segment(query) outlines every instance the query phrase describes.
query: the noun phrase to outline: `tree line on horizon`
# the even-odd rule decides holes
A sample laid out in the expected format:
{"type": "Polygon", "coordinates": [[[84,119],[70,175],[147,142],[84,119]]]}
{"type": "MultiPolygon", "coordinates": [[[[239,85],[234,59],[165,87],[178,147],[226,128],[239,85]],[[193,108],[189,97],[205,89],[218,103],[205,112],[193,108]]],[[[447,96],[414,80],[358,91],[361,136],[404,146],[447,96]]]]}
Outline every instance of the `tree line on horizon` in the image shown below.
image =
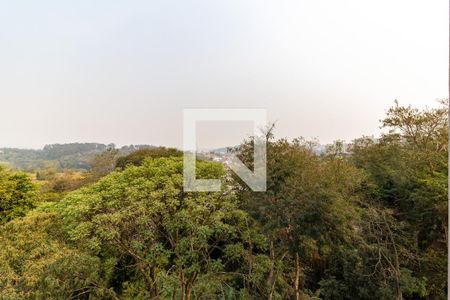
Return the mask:
{"type": "MultiPolygon", "coordinates": [[[[377,299],[396,300],[447,299],[448,191],[448,102],[443,101],[441,107],[421,109],[394,104],[381,122],[387,132],[378,140],[363,138],[355,140],[345,151],[341,141],[329,146],[323,154],[317,154],[312,143],[303,139],[274,139],[273,126],[267,128],[267,192],[254,192],[220,163],[198,160],[196,173],[199,178],[220,178],[224,184],[221,192],[183,192],[183,160],[181,151],[164,147],[139,150],[120,157],[115,149],[107,149],[93,158],[90,171],[78,178],[73,172],[64,177],[43,173],[41,180],[33,180],[25,173],[0,166],[0,299],[255,299],[290,299],[301,300],[324,299],[377,299]]],[[[249,138],[233,150],[248,167],[252,165],[253,141],[249,138]]]]}
{"type": "Polygon", "coordinates": [[[64,144],[49,144],[40,149],[0,148],[0,163],[6,164],[13,168],[28,172],[33,172],[51,168],[58,172],[66,169],[73,170],[90,171],[94,160],[96,156],[108,150],[116,150],[119,155],[124,156],[139,150],[157,148],[156,146],[148,145],[129,145],[118,147],[112,143],[108,144],[96,143],[68,143],[64,144]]]}

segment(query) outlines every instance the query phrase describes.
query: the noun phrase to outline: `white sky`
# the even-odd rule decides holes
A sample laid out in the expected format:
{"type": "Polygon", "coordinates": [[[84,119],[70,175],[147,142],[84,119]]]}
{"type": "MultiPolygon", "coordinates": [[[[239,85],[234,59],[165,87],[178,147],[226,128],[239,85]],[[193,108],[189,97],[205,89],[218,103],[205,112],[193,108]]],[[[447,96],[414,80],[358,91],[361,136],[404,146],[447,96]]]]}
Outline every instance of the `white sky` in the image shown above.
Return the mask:
{"type": "MultiPolygon", "coordinates": [[[[323,144],[338,139],[350,140],[363,135],[378,134],[379,121],[394,100],[418,106],[435,105],[435,99],[448,97],[448,1],[384,0],[373,1],[351,0],[334,1],[330,0],[222,0],[98,1],[0,0],[0,146],[29,147],[37,148],[49,143],[80,142],[113,142],[119,145],[143,143],[178,147],[182,145],[182,108],[267,108],[270,120],[277,121],[277,137],[318,137],[323,144]]],[[[237,144],[235,129],[232,134],[211,126],[215,132],[213,143],[217,145],[217,138],[224,145],[237,144]]]]}

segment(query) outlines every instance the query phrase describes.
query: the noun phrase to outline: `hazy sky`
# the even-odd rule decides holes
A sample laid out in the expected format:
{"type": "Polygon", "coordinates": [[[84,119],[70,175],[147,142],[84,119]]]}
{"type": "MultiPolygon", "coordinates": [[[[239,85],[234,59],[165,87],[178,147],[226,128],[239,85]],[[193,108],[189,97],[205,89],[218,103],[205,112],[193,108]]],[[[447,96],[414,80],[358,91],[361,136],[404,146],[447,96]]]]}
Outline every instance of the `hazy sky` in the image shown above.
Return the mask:
{"type": "MultiPolygon", "coordinates": [[[[97,1],[47,1],[0,1],[0,146],[40,147],[47,143],[80,141],[113,142],[119,145],[137,143],[173,146],[182,146],[182,108],[267,108],[270,120],[277,121],[277,137],[318,137],[322,143],[378,133],[379,120],[395,98],[405,104],[434,106],[437,98],[448,97],[448,1],[382,0],[375,1],[261,0],[97,1]]],[[[229,144],[235,142],[225,127],[209,137],[229,144]]]]}

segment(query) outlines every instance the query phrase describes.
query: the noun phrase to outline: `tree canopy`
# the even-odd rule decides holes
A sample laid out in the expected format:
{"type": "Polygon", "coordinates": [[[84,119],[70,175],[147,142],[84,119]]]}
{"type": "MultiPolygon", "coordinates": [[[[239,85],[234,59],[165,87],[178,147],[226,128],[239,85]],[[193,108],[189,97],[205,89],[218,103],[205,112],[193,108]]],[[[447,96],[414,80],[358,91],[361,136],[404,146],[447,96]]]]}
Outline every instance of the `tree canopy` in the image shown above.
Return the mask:
{"type": "Polygon", "coordinates": [[[37,200],[36,187],[28,176],[24,173],[12,171],[4,167],[0,166],[0,225],[17,217],[24,216],[26,212],[35,206],[37,200]]]}
{"type": "MultiPolygon", "coordinates": [[[[168,148],[142,149],[125,156],[113,149],[104,150],[93,158],[91,171],[80,174],[67,169],[62,175],[51,168],[39,172],[38,184],[27,174],[0,166],[0,299],[245,299],[346,300],[355,299],[438,300],[447,298],[448,192],[448,127],[447,106],[422,110],[396,103],[388,111],[381,125],[388,130],[379,139],[359,138],[347,147],[340,141],[328,146],[325,152],[318,154],[314,143],[301,139],[274,139],[273,126],[267,126],[267,192],[254,192],[221,163],[198,160],[196,164],[197,177],[221,179],[223,188],[217,192],[184,192],[183,187],[183,152],[168,148]]],[[[252,167],[254,139],[250,138],[233,150],[248,167],[252,167]]]]}

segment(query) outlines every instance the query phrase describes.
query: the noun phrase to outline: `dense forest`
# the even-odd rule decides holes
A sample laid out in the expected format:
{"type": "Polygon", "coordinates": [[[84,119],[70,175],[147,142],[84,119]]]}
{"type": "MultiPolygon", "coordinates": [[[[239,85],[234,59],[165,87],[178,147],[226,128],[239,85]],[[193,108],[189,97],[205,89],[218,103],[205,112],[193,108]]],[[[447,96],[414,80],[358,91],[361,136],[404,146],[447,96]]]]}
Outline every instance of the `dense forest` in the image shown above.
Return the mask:
{"type": "MultiPolygon", "coordinates": [[[[181,151],[161,147],[137,150],[125,155],[118,155],[119,150],[106,147],[94,156],[87,172],[32,170],[34,175],[0,166],[0,299],[279,299],[396,299],[447,299],[448,189],[448,101],[442,101],[441,107],[421,109],[394,104],[381,122],[385,132],[379,139],[361,138],[354,140],[344,152],[343,142],[336,142],[319,155],[314,150],[314,143],[301,138],[293,140],[275,139],[272,125],[265,132],[267,143],[267,192],[253,192],[221,163],[197,160],[197,176],[201,178],[222,178],[222,192],[183,192],[183,160],[181,151]]],[[[252,162],[253,144],[251,138],[232,150],[249,166],[252,162]]],[[[49,156],[58,149],[47,149],[46,159],[70,155],[66,153],[49,156]]]]}

